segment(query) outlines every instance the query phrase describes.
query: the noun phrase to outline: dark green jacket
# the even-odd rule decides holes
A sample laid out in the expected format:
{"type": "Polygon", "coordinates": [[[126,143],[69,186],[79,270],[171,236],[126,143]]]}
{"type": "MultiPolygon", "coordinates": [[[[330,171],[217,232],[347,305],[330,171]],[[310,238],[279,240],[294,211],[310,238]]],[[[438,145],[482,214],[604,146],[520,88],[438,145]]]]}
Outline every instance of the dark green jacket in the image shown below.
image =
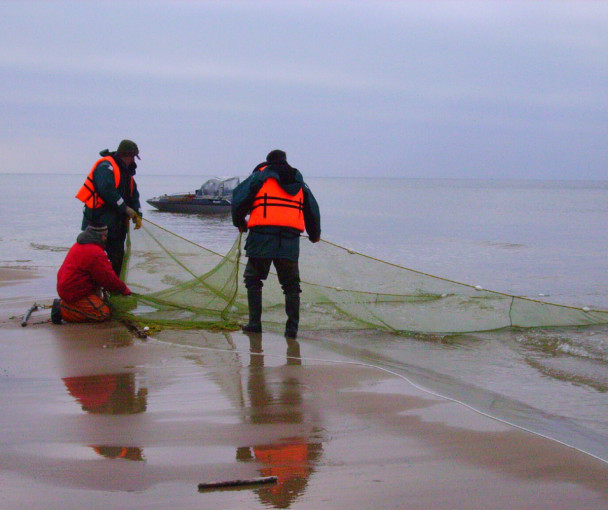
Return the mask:
{"type": "MultiPolygon", "coordinates": [[[[275,178],[283,189],[292,196],[296,195],[301,189],[303,193],[303,209],[306,231],[311,241],[319,241],[321,234],[321,221],[319,208],[316,199],[304,181],[301,173],[287,163],[263,163],[257,165],[252,174],[235,188],[233,193],[232,212],[233,225],[245,232],[247,222],[246,217],[250,213],[254,198],[267,178],[275,178]],[[266,165],[266,169],[260,173],[259,168],[266,165]]],[[[300,232],[296,229],[286,227],[264,226],[257,226],[250,229],[245,246],[247,257],[274,258],[285,258],[297,261],[299,257],[299,244],[300,232]]]]}
{"type": "Polygon", "coordinates": [[[101,157],[112,156],[119,167],[121,174],[118,190],[116,187],[113,170],[110,162],[104,161],[97,165],[93,173],[93,180],[97,191],[105,202],[100,208],[90,209],[84,205],[82,227],[83,231],[91,223],[102,223],[108,226],[108,238],[121,239],[126,238],[128,217],[125,212],[127,205],[141,215],[141,208],[137,186],[134,180],[132,194],[130,187],[131,178],[136,172],[136,163],[128,167],[113,153],[106,150],[100,152],[101,157]]]}

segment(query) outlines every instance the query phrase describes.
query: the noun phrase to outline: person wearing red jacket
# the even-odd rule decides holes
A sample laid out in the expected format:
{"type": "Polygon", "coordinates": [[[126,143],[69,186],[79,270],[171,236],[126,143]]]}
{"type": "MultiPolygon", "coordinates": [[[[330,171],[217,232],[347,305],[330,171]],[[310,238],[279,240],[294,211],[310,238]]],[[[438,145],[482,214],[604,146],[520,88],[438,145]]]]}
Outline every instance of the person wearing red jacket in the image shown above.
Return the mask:
{"type": "Polygon", "coordinates": [[[51,314],[52,323],[61,324],[62,320],[68,322],[100,322],[110,319],[111,311],[108,304],[103,298],[103,290],[124,295],[130,295],[131,291],[116,275],[104,248],[107,240],[108,230],[105,225],[90,225],[77,237],[77,241],[71,248],[57,274],[57,289],[60,299],[54,299],[51,314]]]}

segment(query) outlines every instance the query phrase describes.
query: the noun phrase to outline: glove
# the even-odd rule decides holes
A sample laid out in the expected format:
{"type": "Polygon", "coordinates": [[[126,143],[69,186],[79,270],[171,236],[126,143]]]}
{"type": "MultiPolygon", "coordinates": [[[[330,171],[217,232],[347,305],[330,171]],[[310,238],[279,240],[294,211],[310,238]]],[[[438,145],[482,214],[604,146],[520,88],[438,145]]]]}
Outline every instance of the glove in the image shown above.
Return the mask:
{"type": "Polygon", "coordinates": [[[132,220],[135,225],[135,230],[140,229],[142,225],[142,216],[138,214],[136,214],[132,219],[132,220]]]}
{"type": "Polygon", "coordinates": [[[131,207],[127,206],[126,205],[125,213],[129,218],[133,218],[135,217],[137,213],[131,207]]]}

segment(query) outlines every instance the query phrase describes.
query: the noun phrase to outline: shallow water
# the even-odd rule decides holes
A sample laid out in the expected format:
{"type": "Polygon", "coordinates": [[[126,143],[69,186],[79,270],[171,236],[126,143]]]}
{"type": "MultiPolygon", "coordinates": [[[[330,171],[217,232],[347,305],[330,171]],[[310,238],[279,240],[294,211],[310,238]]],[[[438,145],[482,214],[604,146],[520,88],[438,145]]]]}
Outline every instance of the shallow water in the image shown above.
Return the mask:
{"type": "MultiPolygon", "coordinates": [[[[569,182],[367,179],[316,179],[308,180],[323,212],[323,238],[366,254],[421,271],[489,289],[571,305],[608,308],[608,238],[605,234],[608,217],[608,182],[569,182]]],[[[468,404],[484,412],[563,441],[608,460],[608,416],[605,401],[608,384],[608,326],[579,328],[515,330],[436,337],[411,337],[369,332],[311,336],[311,340],[359,361],[371,363],[419,381],[424,386],[468,404]]],[[[58,268],[80,229],[80,206],[73,196],[83,177],[78,175],[0,175],[4,198],[0,203],[0,266],[58,268]]],[[[190,240],[222,254],[233,244],[236,234],[228,214],[204,217],[159,212],[144,204],[146,218],[190,240]]],[[[142,197],[197,189],[206,177],[180,176],[152,176],[143,174],[137,178],[142,197]]]]}

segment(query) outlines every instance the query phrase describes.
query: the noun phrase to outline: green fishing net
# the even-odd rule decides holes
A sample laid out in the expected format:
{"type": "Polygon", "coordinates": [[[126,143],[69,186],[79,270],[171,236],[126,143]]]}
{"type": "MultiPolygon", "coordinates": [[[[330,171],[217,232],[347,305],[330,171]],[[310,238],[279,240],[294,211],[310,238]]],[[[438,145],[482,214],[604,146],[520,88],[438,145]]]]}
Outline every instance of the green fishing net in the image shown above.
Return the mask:
{"type": "MultiPolygon", "coordinates": [[[[397,332],[418,333],[449,333],[493,330],[508,327],[572,326],[608,323],[608,311],[563,306],[487,290],[422,273],[369,257],[325,241],[313,244],[304,239],[301,243],[300,268],[302,283],[300,330],[337,330],[376,328],[397,332]]],[[[144,221],[142,228],[131,233],[128,240],[123,279],[135,294],[129,297],[112,297],[112,303],[118,315],[142,325],[182,328],[217,328],[234,329],[247,321],[248,314],[246,294],[242,275],[246,260],[242,251],[240,234],[227,254],[220,254],[191,242],[148,221],[144,221]]],[[[284,298],[275,274],[271,274],[265,283],[263,291],[263,325],[265,329],[282,331],[285,323],[284,298]]]]}

